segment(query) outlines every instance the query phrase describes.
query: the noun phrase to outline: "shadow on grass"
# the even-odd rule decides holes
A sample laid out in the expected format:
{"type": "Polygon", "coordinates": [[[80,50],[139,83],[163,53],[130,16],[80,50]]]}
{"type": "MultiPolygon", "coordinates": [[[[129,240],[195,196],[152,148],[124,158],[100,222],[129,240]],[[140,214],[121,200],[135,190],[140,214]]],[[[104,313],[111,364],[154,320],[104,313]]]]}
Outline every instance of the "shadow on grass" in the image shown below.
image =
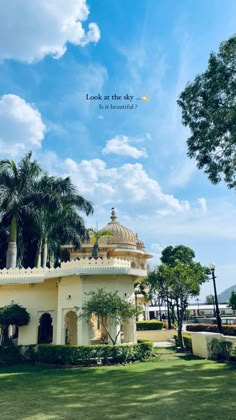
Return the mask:
{"type": "Polygon", "coordinates": [[[118,366],[94,368],[66,369],[42,367],[38,366],[20,366],[12,368],[0,369],[0,377],[1,397],[0,402],[1,420],[9,419],[26,420],[53,419],[57,420],[88,419],[138,419],[142,420],[161,419],[214,419],[234,419],[236,410],[235,391],[236,372],[234,366],[198,359],[190,355],[176,354],[171,351],[166,355],[174,358],[161,360],[157,358],[149,362],[132,364],[127,366],[118,366]]]}

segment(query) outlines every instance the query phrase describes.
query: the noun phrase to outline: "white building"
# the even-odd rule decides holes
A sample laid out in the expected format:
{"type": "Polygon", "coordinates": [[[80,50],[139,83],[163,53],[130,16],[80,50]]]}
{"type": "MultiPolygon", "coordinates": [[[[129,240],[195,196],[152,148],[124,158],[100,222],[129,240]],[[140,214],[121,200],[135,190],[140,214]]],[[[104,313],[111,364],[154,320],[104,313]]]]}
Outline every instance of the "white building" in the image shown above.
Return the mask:
{"type": "MultiPolygon", "coordinates": [[[[91,258],[93,244],[90,242],[86,243],[77,251],[70,245],[65,245],[62,250],[62,263],[60,268],[52,269],[5,269],[0,271],[0,307],[14,303],[24,306],[30,314],[30,324],[19,328],[18,344],[34,344],[44,342],[58,344],[71,344],[86,345],[106,339],[95,317],[88,324],[84,319],[78,318],[79,311],[86,299],[86,292],[95,291],[99,288],[103,288],[109,291],[118,291],[121,297],[130,301],[135,301],[134,290],[134,283],[143,279],[147,274],[147,259],[151,257],[145,250],[144,245],[133,232],[119,223],[113,209],[111,216],[111,220],[102,230],[111,232],[112,236],[103,236],[99,242],[99,258],[91,258]]],[[[136,342],[136,326],[135,319],[132,319],[123,326],[123,333],[119,339],[123,342],[136,342]]]]}

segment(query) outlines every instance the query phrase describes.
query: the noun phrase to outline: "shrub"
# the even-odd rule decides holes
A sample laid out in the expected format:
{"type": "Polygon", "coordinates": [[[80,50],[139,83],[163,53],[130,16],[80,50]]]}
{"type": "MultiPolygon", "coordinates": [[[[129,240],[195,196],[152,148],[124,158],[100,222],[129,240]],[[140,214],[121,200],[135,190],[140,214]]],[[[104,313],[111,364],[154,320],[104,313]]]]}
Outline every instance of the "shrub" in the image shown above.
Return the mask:
{"type": "Polygon", "coordinates": [[[185,336],[183,336],[184,345],[186,348],[188,350],[192,352],[192,341],[191,337],[185,336]]]}
{"type": "MultiPolygon", "coordinates": [[[[186,330],[188,331],[199,332],[203,331],[212,332],[218,332],[217,325],[213,324],[190,324],[186,326],[186,330]]],[[[223,334],[226,335],[232,336],[236,336],[236,325],[226,325],[222,326],[223,330],[223,334]]]]}
{"type": "Polygon", "coordinates": [[[209,340],[208,346],[209,358],[215,360],[229,360],[231,356],[232,348],[232,342],[228,341],[220,340],[213,338],[210,342],[209,340]]]}
{"type": "Polygon", "coordinates": [[[23,361],[28,362],[33,362],[37,361],[37,355],[36,350],[37,352],[37,346],[35,345],[31,345],[23,346],[25,345],[22,345],[18,346],[18,347],[23,361]]]}
{"type": "Polygon", "coordinates": [[[139,321],[136,323],[136,327],[137,331],[154,330],[161,330],[163,327],[163,322],[159,321],[139,321]]]}
{"type": "Polygon", "coordinates": [[[21,354],[19,348],[16,346],[9,340],[5,345],[0,346],[0,365],[10,365],[18,363],[20,363],[22,360],[21,354]]]}
{"type": "MultiPolygon", "coordinates": [[[[186,334],[183,333],[182,337],[183,337],[184,346],[188,351],[192,352],[192,339],[190,335],[186,334]]],[[[180,345],[179,340],[177,335],[174,335],[175,343],[176,343],[176,347],[180,347],[180,345]]]]}
{"type": "Polygon", "coordinates": [[[106,365],[107,364],[126,363],[150,358],[152,354],[152,342],[144,342],[139,344],[119,345],[102,345],[80,346],[50,345],[45,344],[32,346],[25,346],[22,349],[22,353],[25,361],[53,364],[66,365],[79,365],[88,366],[100,364],[106,365]]]}

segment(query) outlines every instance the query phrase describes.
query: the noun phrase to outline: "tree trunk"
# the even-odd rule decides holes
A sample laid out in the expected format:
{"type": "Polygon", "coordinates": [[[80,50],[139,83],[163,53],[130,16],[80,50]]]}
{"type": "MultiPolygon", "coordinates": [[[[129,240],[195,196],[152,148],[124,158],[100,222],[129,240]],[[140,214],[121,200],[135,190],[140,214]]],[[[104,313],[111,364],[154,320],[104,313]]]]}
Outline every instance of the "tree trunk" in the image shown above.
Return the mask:
{"type": "Polygon", "coordinates": [[[168,300],[167,302],[167,307],[168,321],[168,329],[170,330],[172,327],[171,323],[170,310],[170,306],[168,300]]]}
{"type": "Polygon", "coordinates": [[[16,218],[14,215],[11,220],[10,229],[10,236],[7,250],[6,261],[6,267],[7,269],[12,268],[16,268],[17,252],[17,246],[16,242],[17,234],[17,223],[16,218]]]}
{"type": "Polygon", "coordinates": [[[47,262],[48,248],[48,244],[47,239],[46,237],[44,242],[43,249],[43,257],[42,266],[45,270],[47,262]]]}
{"type": "Polygon", "coordinates": [[[177,313],[178,329],[178,341],[181,351],[185,350],[184,349],[184,346],[182,334],[182,325],[183,319],[182,312],[178,306],[177,304],[177,313]]]}
{"type": "Polygon", "coordinates": [[[93,247],[92,252],[92,257],[96,258],[97,257],[99,256],[99,251],[98,242],[96,241],[93,247]]]}
{"type": "Polygon", "coordinates": [[[8,326],[3,326],[2,329],[2,343],[3,345],[7,343],[9,339],[8,332],[8,327],[10,326],[6,325],[8,326]]]}
{"type": "Polygon", "coordinates": [[[178,340],[181,351],[185,350],[184,349],[183,337],[182,336],[182,320],[180,321],[179,319],[178,321],[178,340]]]}
{"type": "MultiPolygon", "coordinates": [[[[116,342],[112,337],[110,333],[105,324],[106,323],[101,320],[101,324],[105,330],[107,332],[108,336],[112,342],[113,346],[114,344],[115,346],[116,342]]],[[[117,341],[117,337],[118,337],[117,335],[116,339],[117,341]]]]}
{"type": "Polygon", "coordinates": [[[42,246],[42,242],[40,239],[40,242],[38,246],[36,257],[35,264],[37,268],[40,268],[41,266],[41,260],[42,246]]]}

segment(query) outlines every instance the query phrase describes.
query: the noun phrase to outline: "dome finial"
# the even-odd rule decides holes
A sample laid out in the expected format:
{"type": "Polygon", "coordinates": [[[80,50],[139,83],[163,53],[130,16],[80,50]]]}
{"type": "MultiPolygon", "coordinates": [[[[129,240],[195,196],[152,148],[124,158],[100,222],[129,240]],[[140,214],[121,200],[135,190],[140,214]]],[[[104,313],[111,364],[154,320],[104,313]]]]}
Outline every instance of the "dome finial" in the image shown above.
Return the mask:
{"type": "Polygon", "coordinates": [[[117,220],[116,211],[115,213],[115,208],[113,208],[115,207],[111,208],[111,217],[110,217],[112,222],[115,222],[117,220]]]}

